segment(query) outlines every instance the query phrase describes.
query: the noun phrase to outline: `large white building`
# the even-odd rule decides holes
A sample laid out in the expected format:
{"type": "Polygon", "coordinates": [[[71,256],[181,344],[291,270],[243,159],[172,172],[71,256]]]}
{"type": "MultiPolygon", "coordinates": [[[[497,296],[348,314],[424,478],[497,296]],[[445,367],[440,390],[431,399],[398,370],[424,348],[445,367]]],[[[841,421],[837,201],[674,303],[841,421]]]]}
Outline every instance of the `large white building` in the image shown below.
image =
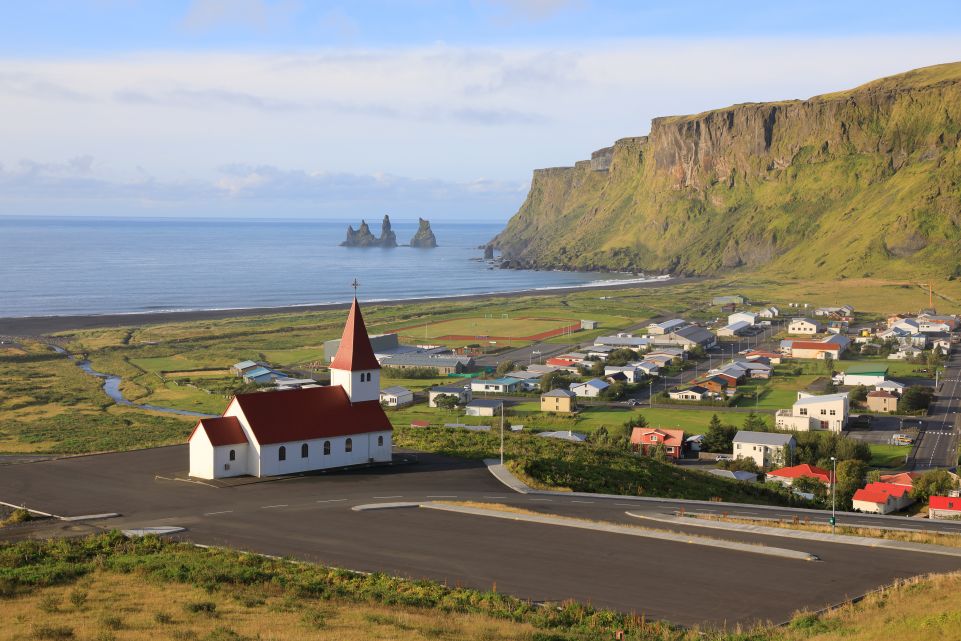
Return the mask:
{"type": "Polygon", "coordinates": [[[788,335],[803,335],[812,336],[824,331],[824,327],[820,322],[805,318],[793,318],[788,327],[788,335]]]}
{"type": "Polygon", "coordinates": [[[846,427],[849,416],[849,401],[847,393],[842,393],[823,395],[814,395],[799,391],[798,398],[790,410],[779,410],[776,414],[776,426],[779,430],[802,431],[827,431],[840,432],[846,427]]]}
{"type": "Polygon", "coordinates": [[[390,461],[392,456],[392,426],[379,403],[380,367],[374,355],[356,298],[351,308],[339,347],[330,367],[331,386],[243,394],[234,396],[221,417],[200,419],[189,438],[189,475],[199,478],[210,479],[246,475],[263,477],[390,461]]]}

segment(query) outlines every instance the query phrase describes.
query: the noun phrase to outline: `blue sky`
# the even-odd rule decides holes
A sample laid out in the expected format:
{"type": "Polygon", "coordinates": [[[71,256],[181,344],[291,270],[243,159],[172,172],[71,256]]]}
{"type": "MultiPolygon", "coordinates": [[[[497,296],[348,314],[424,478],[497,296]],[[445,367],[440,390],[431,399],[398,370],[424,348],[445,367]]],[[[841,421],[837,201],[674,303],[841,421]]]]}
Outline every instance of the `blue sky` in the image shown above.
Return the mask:
{"type": "Polygon", "coordinates": [[[961,60],[961,14],[955,3],[853,2],[603,2],[599,0],[512,0],[341,2],[294,0],[34,0],[0,5],[0,214],[375,217],[385,211],[397,216],[506,220],[523,200],[533,167],[568,165],[620,137],[646,133],[652,116],[696,112],[737,102],[809,97],[919,66],[961,60]]]}

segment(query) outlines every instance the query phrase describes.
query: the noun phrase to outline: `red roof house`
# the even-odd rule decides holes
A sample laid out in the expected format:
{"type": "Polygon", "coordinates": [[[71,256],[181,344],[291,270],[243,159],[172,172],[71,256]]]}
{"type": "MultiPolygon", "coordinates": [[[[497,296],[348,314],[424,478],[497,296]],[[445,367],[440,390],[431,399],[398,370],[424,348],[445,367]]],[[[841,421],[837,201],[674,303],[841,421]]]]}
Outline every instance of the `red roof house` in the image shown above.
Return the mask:
{"type": "Polygon", "coordinates": [[[895,485],[902,485],[912,489],[914,480],[914,479],[921,474],[917,472],[902,472],[897,474],[881,475],[880,478],[880,482],[895,485]]]}
{"type": "Polygon", "coordinates": [[[267,476],[293,474],[354,465],[390,461],[392,456],[392,426],[379,403],[380,367],[374,355],[358,302],[354,299],[345,326],[339,348],[331,364],[331,386],[239,394],[232,399],[221,417],[201,419],[190,436],[190,476],[211,479],[240,475],[267,476]]]}
{"type": "Polygon", "coordinates": [[[793,485],[793,482],[798,478],[805,477],[815,479],[826,485],[830,486],[833,480],[833,472],[814,466],[807,464],[798,465],[782,468],[766,473],[766,478],[770,480],[775,480],[787,486],[793,485]]]}
{"type": "Polygon", "coordinates": [[[961,498],[957,497],[933,496],[929,496],[929,506],[928,515],[930,519],[957,519],[961,518],[961,498]]]}
{"type": "Polygon", "coordinates": [[[646,455],[652,448],[662,443],[669,458],[678,459],[682,456],[685,437],[683,430],[658,429],[636,427],[632,429],[631,440],[634,450],[646,455]]]}
{"type": "Polygon", "coordinates": [[[894,511],[893,502],[891,495],[879,490],[871,490],[863,488],[858,490],[854,493],[852,502],[854,510],[865,512],[882,514],[886,514],[894,511]]]}

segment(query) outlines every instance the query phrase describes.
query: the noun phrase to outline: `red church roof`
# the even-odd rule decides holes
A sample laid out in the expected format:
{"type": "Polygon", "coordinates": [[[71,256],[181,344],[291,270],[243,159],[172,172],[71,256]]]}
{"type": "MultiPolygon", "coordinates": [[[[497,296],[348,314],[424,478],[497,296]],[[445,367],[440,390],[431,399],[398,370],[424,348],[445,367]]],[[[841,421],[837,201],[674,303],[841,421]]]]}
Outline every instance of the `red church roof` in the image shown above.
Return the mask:
{"type": "Polygon", "coordinates": [[[248,443],[248,441],[239,420],[235,417],[227,417],[205,418],[200,420],[191,434],[191,439],[198,429],[203,429],[212,445],[219,446],[243,444],[248,443]]]}
{"type": "Polygon", "coordinates": [[[341,339],[339,347],[330,365],[330,368],[351,371],[381,369],[375,357],[357,299],[354,298],[341,339]]]}
{"type": "Polygon", "coordinates": [[[235,397],[257,441],[261,444],[268,444],[392,430],[392,425],[377,400],[351,403],[343,387],[335,386],[242,394],[235,397]]]}

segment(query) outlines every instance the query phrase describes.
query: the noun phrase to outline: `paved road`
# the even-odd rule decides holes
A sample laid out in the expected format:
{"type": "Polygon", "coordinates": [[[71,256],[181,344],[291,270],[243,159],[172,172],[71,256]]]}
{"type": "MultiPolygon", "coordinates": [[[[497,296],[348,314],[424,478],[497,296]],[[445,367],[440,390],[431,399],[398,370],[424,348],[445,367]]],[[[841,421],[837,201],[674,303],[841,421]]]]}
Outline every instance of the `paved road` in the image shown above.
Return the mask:
{"type": "Polygon", "coordinates": [[[953,468],[958,465],[958,448],[959,438],[958,413],[961,409],[961,354],[953,353],[948,358],[937,393],[936,399],[929,408],[928,416],[922,421],[917,446],[914,453],[914,469],[926,469],[942,467],[953,468]]]}
{"type": "MultiPolygon", "coordinates": [[[[808,563],[726,550],[559,527],[416,509],[354,512],[349,507],[363,503],[456,499],[507,503],[545,512],[638,524],[625,514],[626,510],[670,514],[684,504],[669,500],[634,501],[620,498],[511,493],[478,463],[423,454],[418,464],[302,477],[223,488],[171,480],[187,466],[186,446],[0,466],[0,500],[51,513],[70,516],[114,512],[123,516],[99,522],[102,527],[174,525],[187,527],[186,538],[197,543],[224,545],[356,569],[427,578],[486,589],[496,583],[499,590],[536,600],[576,599],[685,624],[785,620],[799,607],[821,607],[857,595],[892,580],[925,572],[961,569],[961,559],[745,534],[713,532],[709,535],[816,553],[824,562],[808,563]]],[[[799,514],[824,521],[825,513],[707,503],[685,506],[687,510],[722,511],[746,516],[799,514]]],[[[842,515],[841,522],[880,522],[920,528],[933,525],[897,516],[879,519],[842,515]]],[[[961,523],[934,525],[961,532],[961,523]]]]}

